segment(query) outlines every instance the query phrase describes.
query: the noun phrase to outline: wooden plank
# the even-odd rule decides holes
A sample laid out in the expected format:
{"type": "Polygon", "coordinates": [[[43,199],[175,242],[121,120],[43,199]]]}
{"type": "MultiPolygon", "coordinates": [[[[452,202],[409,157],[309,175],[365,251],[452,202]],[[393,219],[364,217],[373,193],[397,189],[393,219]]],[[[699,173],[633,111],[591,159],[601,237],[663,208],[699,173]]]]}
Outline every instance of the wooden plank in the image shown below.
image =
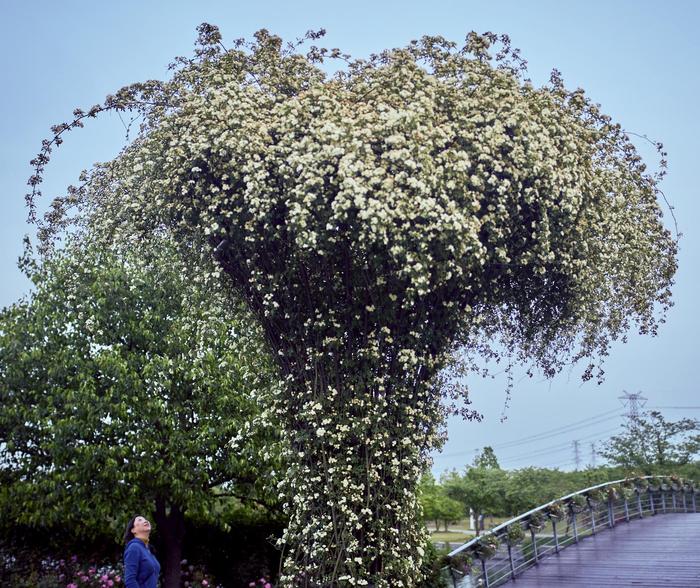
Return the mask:
{"type": "Polygon", "coordinates": [[[515,585],[519,588],[561,587],[566,588],[620,588],[624,587],[669,588],[700,588],[700,513],[659,515],[616,525],[614,529],[607,529],[596,535],[582,539],[580,543],[541,560],[538,565],[523,572],[514,581],[505,585],[515,585]]]}

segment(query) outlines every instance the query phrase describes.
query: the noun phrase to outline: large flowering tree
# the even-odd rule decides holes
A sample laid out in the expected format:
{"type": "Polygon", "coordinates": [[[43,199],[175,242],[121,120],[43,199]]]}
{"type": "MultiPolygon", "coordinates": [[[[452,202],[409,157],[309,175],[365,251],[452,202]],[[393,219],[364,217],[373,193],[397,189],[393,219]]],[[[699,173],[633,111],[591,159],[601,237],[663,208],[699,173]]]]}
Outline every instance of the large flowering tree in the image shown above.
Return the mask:
{"type": "MultiPolygon", "coordinates": [[[[441,417],[438,375],[458,348],[521,359],[553,376],[567,361],[605,356],[611,342],[634,327],[651,334],[670,303],[669,289],[676,266],[676,242],[662,224],[655,177],[649,175],[625,132],[579,91],[567,91],[557,75],[542,89],[522,79],[522,63],[503,37],[469,34],[464,48],[432,36],[360,61],[334,50],[311,47],[307,54],[262,30],[253,42],[226,49],[216,28],[203,24],[195,58],[177,60],[172,80],[131,85],[55,130],[35,162],[34,197],[51,150],[66,132],[105,109],[130,110],[142,118],[140,135],[115,159],[83,174],[83,184],[55,202],[41,233],[45,239],[66,221],[65,208],[77,201],[84,229],[114,238],[128,238],[133,231],[170,230],[182,243],[206,245],[259,320],[287,383],[276,400],[290,463],[281,491],[291,516],[284,538],[283,586],[414,586],[425,537],[417,513],[416,488],[441,417]],[[326,73],[325,64],[336,58],[345,64],[335,74],[326,73]]],[[[584,377],[592,376],[593,362],[584,369],[584,377]]]]}

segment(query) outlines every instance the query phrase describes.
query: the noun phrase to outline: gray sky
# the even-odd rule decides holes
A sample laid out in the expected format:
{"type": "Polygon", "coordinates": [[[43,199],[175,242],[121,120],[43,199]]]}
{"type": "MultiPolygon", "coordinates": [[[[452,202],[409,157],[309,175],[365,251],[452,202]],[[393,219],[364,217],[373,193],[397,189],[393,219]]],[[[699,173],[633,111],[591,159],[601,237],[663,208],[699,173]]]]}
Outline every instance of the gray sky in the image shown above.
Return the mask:
{"type": "MultiPolygon", "coordinates": [[[[662,411],[670,418],[700,415],[695,374],[700,358],[697,342],[700,322],[693,293],[698,291],[699,215],[697,170],[700,127],[696,111],[700,94],[699,54],[700,4],[692,0],[661,3],[641,0],[509,1],[470,0],[317,2],[312,1],[244,3],[231,0],[192,2],[168,0],[105,2],[69,1],[3,2],[0,36],[3,83],[0,155],[0,306],[8,305],[27,292],[30,285],[16,267],[23,235],[29,231],[23,197],[30,164],[51,124],[68,120],[74,107],[89,107],[126,83],[167,76],[167,65],[175,55],[190,55],[199,22],[218,24],[226,42],[264,27],[286,39],[295,39],[309,29],[325,28],[329,32],[324,43],[358,56],[403,44],[424,34],[439,34],[460,42],[470,30],[507,33],[528,61],[533,82],[543,84],[554,66],[561,71],[568,87],[581,87],[627,130],[663,141],[669,154],[669,173],[662,188],[674,207],[682,237],[674,307],[658,338],[641,338],[632,332],[629,344],[615,346],[607,363],[605,384],[581,383],[578,368],[551,381],[517,378],[504,423],[504,379],[471,381],[473,407],[485,414],[482,424],[450,420],[449,439],[442,454],[435,454],[435,473],[471,462],[476,448],[492,444],[504,467],[515,468],[528,465],[574,467],[573,440],[580,440],[581,466],[591,462],[591,443],[618,431],[624,410],[618,398],[624,391],[645,393],[649,406],[672,407],[662,411]]],[[[69,135],[47,169],[44,194],[54,195],[76,180],[80,170],[116,154],[124,140],[124,130],[116,114],[69,135]]],[[[654,149],[639,140],[640,151],[652,167],[656,163],[654,149]]]]}

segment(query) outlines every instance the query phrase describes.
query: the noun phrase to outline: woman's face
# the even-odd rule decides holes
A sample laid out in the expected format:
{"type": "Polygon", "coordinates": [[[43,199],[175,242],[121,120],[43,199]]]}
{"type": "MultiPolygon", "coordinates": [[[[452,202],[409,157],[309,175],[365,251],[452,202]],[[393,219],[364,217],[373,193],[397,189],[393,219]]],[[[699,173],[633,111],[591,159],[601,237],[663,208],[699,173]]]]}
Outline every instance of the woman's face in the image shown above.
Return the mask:
{"type": "Polygon", "coordinates": [[[135,537],[148,536],[151,531],[151,524],[145,517],[139,516],[133,522],[132,532],[135,537]]]}

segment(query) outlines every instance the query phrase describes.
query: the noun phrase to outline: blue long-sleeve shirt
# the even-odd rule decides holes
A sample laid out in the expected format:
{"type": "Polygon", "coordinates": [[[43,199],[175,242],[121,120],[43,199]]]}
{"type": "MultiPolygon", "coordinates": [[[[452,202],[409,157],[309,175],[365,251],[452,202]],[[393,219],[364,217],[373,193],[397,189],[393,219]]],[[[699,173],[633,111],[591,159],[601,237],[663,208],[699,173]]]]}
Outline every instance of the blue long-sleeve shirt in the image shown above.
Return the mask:
{"type": "Polygon", "coordinates": [[[134,538],[127,545],[124,552],[124,580],[125,588],[157,588],[160,571],[160,565],[158,561],[141,539],[134,538]]]}

